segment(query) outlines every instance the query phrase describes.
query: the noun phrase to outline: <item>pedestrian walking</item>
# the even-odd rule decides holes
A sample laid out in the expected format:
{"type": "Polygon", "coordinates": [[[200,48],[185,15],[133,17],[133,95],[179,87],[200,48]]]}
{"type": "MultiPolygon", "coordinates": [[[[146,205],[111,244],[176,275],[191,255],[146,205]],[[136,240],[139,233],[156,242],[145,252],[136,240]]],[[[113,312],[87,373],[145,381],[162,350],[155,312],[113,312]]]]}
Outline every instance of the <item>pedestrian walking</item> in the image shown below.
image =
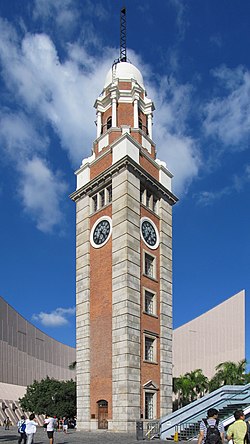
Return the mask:
{"type": "Polygon", "coordinates": [[[56,420],[56,419],[51,416],[48,415],[47,419],[46,417],[43,423],[47,425],[47,435],[49,439],[49,444],[53,444],[54,440],[54,430],[56,426],[57,421],[56,420]]]}
{"type": "Polygon", "coordinates": [[[67,417],[64,417],[63,420],[63,431],[66,435],[68,431],[68,426],[69,422],[67,417]]]}
{"type": "Polygon", "coordinates": [[[5,430],[9,430],[10,422],[10,420],[8,416],[7,416],[4,421],[5,429],[5,430]]]}
{"type": "Polygon", "coordinates": [[[245,416],[243,410],[236,410],[234,413],[235,422],[228,427],[227,433],[227,437],[228,441],[232,439],[235,444],[244,444],[245,439],[247,432],[247,425],[245,421],[245,416]]]}
{"type": "Polygon", "coordinates": [[[18,430],[19,435],[20,435],[18,440],[18,444],[21,444],[23,440],[23,444],[26,444],[27,439],[26,430],[25,416],[23,414],[17,424],[18,430]]]}
{"type": "Polygon", "coordinates": [[[214,408],[210,408],[207,412],[207,418],[202,420],[200,424],[200,431],[197,444],[223,444],[224,442],[224,428],[223,423],[219,421],[218,416],[218,410],[214,408]]]}
{"type": "Polygon", "coordinates": [[[34,421],[35,417],[35,415],[33,412],[31,415],[30,413],[29,419],[28,419],[24,422],[26,423],[26,427],[25,431],[27,436],[27,440],[26,444],[32,444],[34,436],[36,432],[36,428],[38,424],[34,421]]]}

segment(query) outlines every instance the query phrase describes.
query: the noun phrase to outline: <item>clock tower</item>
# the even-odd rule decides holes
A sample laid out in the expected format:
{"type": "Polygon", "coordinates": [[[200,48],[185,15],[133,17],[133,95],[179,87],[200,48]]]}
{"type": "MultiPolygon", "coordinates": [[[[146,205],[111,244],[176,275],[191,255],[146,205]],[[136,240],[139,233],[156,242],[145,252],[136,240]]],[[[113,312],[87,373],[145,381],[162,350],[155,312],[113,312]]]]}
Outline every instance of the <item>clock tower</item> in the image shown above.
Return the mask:
{"type": "Polygon", "coordinates": [[[152,131],[153,103],[147,96],[141,72],[123,56],[108,72],[102,93],[95,102],[97,134],[93,144],[92,155],[84,160],[77,172],[77,189],[70,197],[76,202],[76,281],[77,371],[77,420],[79,429],[92,430],[106,428],[110,430],[128,432],[135,431],[136,420],[154,421],[172,410],[172,206],[178,201],[171,191],[171,174],[164,163],[157,159],[152,131]]]}

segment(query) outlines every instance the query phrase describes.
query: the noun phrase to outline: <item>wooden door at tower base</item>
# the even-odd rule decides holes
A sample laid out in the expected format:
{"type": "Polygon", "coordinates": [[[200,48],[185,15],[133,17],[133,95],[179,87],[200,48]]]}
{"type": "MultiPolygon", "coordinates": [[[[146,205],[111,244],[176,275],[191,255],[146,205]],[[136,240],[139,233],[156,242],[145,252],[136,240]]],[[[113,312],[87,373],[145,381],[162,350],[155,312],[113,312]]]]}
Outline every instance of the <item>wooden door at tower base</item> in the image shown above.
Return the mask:
{"type": "Polygon", "coordinates": [[[98,401],[98,429],[108,429],[108,419],[107,421],[108,415],[108,402],[104,400],[100,400],[102,401],[98,401]]]}

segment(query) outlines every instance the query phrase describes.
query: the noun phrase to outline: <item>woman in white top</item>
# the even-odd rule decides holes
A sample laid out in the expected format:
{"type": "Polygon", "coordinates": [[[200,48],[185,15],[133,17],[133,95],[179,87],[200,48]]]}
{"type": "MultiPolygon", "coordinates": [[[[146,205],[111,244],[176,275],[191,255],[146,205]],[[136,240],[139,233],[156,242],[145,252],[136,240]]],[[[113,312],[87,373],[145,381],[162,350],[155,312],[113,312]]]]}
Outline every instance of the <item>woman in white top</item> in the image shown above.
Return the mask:
{"type": "Polygon", "coordinates": [[[35,415],[32,413],[26,421],[26,427],[25,431],[27,436],[27,440],[26,444],[32,444],[34,435],[36,432],[36,427],[38,424],[34,421],[35,415]]]}

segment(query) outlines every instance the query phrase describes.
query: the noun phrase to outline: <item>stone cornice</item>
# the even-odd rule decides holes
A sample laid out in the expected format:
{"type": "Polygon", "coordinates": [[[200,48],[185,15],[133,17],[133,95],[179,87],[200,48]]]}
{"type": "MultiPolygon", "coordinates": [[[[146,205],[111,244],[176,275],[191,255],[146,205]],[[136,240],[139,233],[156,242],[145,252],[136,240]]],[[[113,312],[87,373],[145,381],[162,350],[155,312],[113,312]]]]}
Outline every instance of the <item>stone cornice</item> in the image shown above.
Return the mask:
{"type": "Polygon", "coordinates": [[[71,194],[70,197],[73,201],[77,201],[86,195],[90,195],[94,193],[99,189],[107,184],[111,181],[113,176],[117,174],[121,171],[125,169],[129,170],[134,174],[144,183],[150,186],[157,194],[160,197],[167,201],[170,205],[174,205],[179,199],[170,191],[166,188],[157,180],[148,173],[138,164],[132,159],[128,156],[125,156],[113,165],[108,168],[93,179],[88,182],[88,183],[71,194]]]}

